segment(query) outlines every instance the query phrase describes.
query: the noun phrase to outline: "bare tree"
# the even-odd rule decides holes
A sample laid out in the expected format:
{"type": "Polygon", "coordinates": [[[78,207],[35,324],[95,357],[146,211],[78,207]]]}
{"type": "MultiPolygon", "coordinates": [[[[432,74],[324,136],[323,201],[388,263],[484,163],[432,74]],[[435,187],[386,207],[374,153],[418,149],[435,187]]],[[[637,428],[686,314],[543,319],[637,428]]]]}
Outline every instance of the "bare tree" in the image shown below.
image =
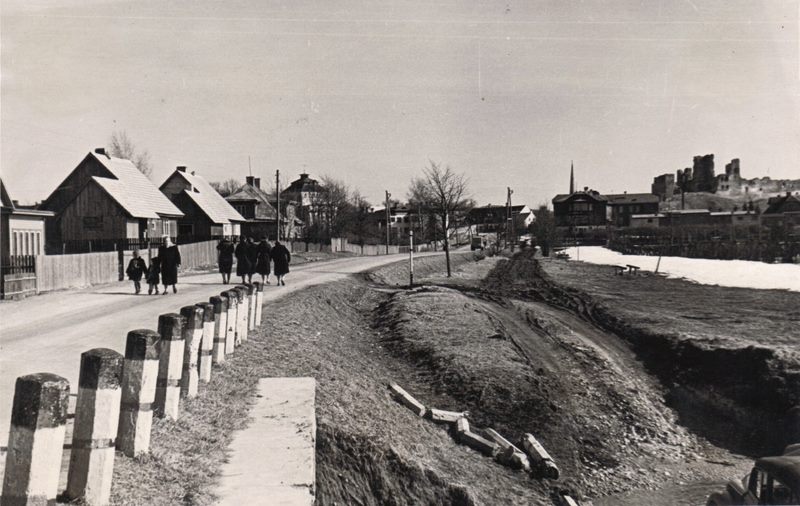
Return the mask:
{"type": "Polygon", "coordinates": [[[146,150],[138,151],[132,141],[130,140],[125,131],[114,131],[109,141],[108,151],[110,155],[119,158],[130,160],[145,176],[150,177],[153,169],[151,163],[149,154],[146,150]]]}
{"type": "Polygon", "coordinates": [[[320,177],[319,190],[312,195],[311,205],[316,218],[309,231],[311,238],[317,240],[327,240],[333,237],[341,236],[348,224],[348,211],[351,205],[350,200],[351,189],[342,181],[328,175],[320,177]]]}
{"type": "Polygon", "coordinates": [[[529,226],[529,230],[535,237],[536,244],[540,247],[543,256],[549,256],[550,251],[556,240],[556,229],[553,214],[548,208],[546,204],[542,204],[535,212],[535,221],[529,226]]]}
{"type": "Polygon", "coordinates": [[[209,182],[210,186],[216,190],[221,196],[226,197],[231,195],[238,191],[241,186],[240,182],[233,178],[228,179],[223,181],[209,182]]]}
{"type": "Polygon", "coordinates": [[[447,276],[451,278],[451,270],[449,232],[455,225],[457,217],[464,214],[468,209],[472,201],[468,198],[468,181],[464,175],[455,172],[449,167],[442,168],[440,164],[430,161],[430,166],[424,169],[422,177],[412,179],[411,185],[409,189],[409,200],[420,203],[425,210],[437,216],[440,220],[444,238],[444,246],[446,258],[447,276]]]}

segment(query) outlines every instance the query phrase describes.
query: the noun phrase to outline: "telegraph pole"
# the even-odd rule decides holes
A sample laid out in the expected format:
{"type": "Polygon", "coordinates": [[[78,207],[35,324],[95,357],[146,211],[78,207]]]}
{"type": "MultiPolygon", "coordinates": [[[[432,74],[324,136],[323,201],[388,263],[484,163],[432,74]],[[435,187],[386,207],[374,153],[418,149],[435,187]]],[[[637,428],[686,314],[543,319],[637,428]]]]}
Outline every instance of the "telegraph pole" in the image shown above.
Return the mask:
{"type": "Polygon", "coordinates": [[[280,171],[276,169],[276,193],[277,197],[276,222],[276,240],[279,241],[280,239],[280,214],[281,216],[280,207],[280,171]]]}
{"type": "MultiPolygon", "coordinates": [[[[507,187],[507,199],[506,234],[506,244],[509,245],[509,237],[512,237],[514,226],[513,221],[513,215],[511,197],[513,190],[509,187],[507,187]]],[[[513,253],[514,249],[514,243],[513,238],[510,242],[510,248],[513,253]]]]}
{"type": "Polygon", "coordinates": [[[409,251],[409,266],[410,282],[409,286],[413,288],[414,276],[414,265],[413,261],[414,245],[414,230],[410,230],[409,243],[410,244],[409,251]]]}
{"type": "Polygon", "coordinates": [[[387,191],[385,191],[386,220],[386,254],[389,254],[390,236],[390,210],[389,206],[390,204],[389,200],[392,195],[387,191]]]}

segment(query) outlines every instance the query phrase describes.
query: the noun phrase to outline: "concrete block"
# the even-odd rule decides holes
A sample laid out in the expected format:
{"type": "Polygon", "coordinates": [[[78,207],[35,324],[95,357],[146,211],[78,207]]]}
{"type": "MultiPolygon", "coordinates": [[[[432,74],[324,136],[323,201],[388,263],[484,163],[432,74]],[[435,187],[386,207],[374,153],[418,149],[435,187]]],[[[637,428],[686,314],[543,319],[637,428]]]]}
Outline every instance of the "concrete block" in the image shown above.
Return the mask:
{"type": "Polygon", "coordinates": [[[494,457],[500,451],[500,447],[495,443],[486,439],[479,435],[470,431],[467,431],[458,433],[458,441],[487,456],[494,457]]]}
{"type": "Polygon", "coordinates": [[[456,430],[458,434],[471,431],[470,430],[470,426],[468,421],[466,417],[462,417],[457,420],[456,425],[456,430]]]}
{"type": "Polygon", "coordinates": [[[551,479],[558,479],[560,472],[553,459],[550,455],[544,448],[535,438],[532,434],[526,433],[523,437],[522,442],[522,446],[530,458],[533,470],[537,474],[543,477],[551,479]]]}
{"type": "Polygon", "coordinates": [[[565,494],[561,496],[561,500],[562,506],[580,506],[579,503],[570,496],[565,494]]]}
{"type": "Polygon", "coordinates": [[[132,457],[148,453],[149,449],[153,413],[152,407],[155,400],[159,362],[159,353],[157,344],[161,338],[157,332],[142,329],[128,332],[122,378],[122,390],[116,447],[127,456],[132,457]]]}
{"type": "Polygon", "coordinates": [[[395,383],[390,383],[389,388],[392,390],[394,398],[407,407],[416,414],[421,417],[425,415],[426,410],[425,406],[416,400],[416,399],[395,383]]]}
{"type": "Polygon", "coordinates": [[[426,416],[436,423],[444,423],[455,424],[459,419],[468,417],[468,413],[464,412],[458,412],[436,409],[437,408],[432,408],[427,411],[426,416]]]}
{"type": "Polygon", "coordinates": [[[515,469],[522,469],[526,471],[530,471],[530,463],[527,457],[522,451],[501,435],[492,429],[486,429],[486,433],[489,438],[499,445],[501,449],[496,458],[499,462],[515,469]]]}

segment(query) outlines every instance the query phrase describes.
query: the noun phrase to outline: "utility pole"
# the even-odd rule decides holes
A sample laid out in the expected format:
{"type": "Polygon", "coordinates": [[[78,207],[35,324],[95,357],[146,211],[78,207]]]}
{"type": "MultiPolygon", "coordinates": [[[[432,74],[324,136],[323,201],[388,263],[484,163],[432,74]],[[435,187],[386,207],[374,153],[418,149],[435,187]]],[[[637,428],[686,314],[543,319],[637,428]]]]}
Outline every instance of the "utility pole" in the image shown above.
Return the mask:
{"type": "Polygon", "coordinates": [[[511,197],[513,190],[509,187],[507,187],[507,196],[506,233],[506,245],[509,246],[509,240],[510,236],[512,239],[510,242],[510,248],[513,253],[514,249],[514,241],[512,236],[514,227],[512,206],[511,197]]]}
{"type": "Polygon", "coordinates": [[[280,239],[280,214],[281,216],[280,207],[280,171],[276,169],[276,193],[277,197],[276,222],[276,240],[279,241],[280,239]]]}
{"type": "Polygon", "coordinates": [[[410,230],[409,243],[410,244],[409,251],[409,266],[410,282],[409,286],[413,288],[414,276],[414,265],[413,261],[414,245],[414,230],[410,230]]]}
{"type": "Polygon", "coordinates": [[[386,254],[389,254],[390,236],[390,210],[389,206],[390,204],[389,200],[392,195],[387,191],[385,191],[385,196],[386,218],[386,254]]]}

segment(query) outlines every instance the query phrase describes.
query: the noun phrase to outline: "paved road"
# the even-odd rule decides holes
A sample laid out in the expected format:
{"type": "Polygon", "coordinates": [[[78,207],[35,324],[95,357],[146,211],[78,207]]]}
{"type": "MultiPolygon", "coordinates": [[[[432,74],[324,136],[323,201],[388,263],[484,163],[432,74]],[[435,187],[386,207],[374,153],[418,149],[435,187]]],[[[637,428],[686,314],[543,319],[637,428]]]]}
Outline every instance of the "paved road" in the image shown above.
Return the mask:
{"type": "MultiPolygon", "coordinates": [[[[123,353],[127,331],[139,328],[157,329],[158,315],[169,312],[178,312],[181,307],[203,301],[225,289],[221,283],[219,273],[188,276],[181,278],[177,294],[152,296],[132,294],[132,283],[121,283],[75,291],[53,293],[18,301],[11,301],[0,303],[0,446],[6,446],[15,379],[19,376],[39,372],[51,372],[67,378],[76,393],[81,352],[103,346],[123,353]]],[[[351,274],[405,259],[405,254],[373,257],[355,257],[295,266],[287,279],[287,287],[271,285],[265,288],[264,301],[269,301],[310,285],[334,281],[351,274]]]]}

